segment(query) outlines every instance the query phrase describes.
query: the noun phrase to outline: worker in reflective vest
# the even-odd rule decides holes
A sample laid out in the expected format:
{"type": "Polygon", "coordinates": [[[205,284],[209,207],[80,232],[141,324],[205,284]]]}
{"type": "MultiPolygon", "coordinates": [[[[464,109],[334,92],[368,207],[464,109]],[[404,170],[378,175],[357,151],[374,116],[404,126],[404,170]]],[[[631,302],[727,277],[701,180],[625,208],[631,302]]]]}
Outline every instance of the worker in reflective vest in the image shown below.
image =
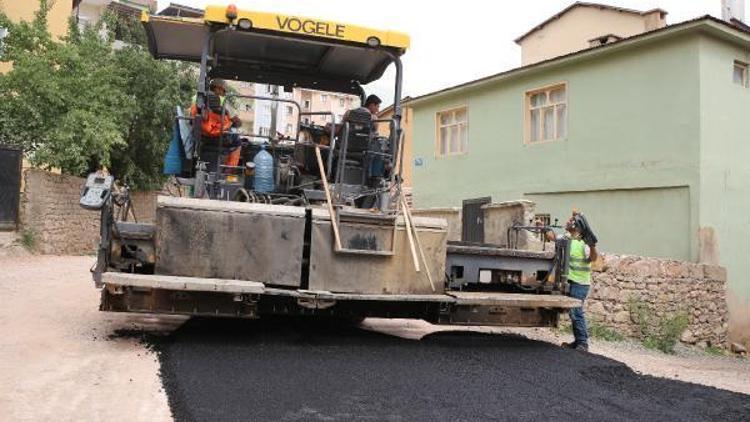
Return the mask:
{"type": "Polygon", "coordinates": [[[563,343],[564,347],[580,350],[588,351],[588,332],[583,305],[589,292],[591,281],[591,263],[598,259],[596,244],[586,244],[582,238],[581,230],[574,215],[566,224],[566,230],[569,234],[569,265],[567,279],[569,283],[569,291],[568,295],[582,301],[582,306],[570,309],[569,314],[571,321],[575,340],[571,343],[563,343]]]}
{"type": "MultiPolygon", "coordinates": [[[[226,86],[226,82],[220,78],[211,80],[209,88],[212,93],[219,97],[221,107],[225,107],[224,114],[219,110],[214,110],[208,109],[201,126],[203,136],[209,138],[214,138],[218,139],[223,133],[225,134],[233,127],[239,127],[242,123],[239,117],[235,115],[231,116],[231,111],[225,106],[226,86]]],[[[227,135],[230,143],[230,152],[225,159],[224,165],[238,166],[241,152],[239,139],[235,136],[227,135]]],[[[197,95],[193,100],[191,107],[191,117],[195,117],[198,111],[197,106],[197,95]]]]}

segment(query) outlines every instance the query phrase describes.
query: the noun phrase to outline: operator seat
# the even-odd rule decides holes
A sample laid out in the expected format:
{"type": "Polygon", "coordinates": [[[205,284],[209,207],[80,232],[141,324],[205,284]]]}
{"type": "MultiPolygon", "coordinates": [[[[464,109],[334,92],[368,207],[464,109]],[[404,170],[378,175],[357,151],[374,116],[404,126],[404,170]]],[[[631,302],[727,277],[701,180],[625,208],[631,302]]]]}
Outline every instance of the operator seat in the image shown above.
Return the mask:
{"type": "MultiPolygon", "coordinates": [[[[343,122],[344,124],[348,123],[349,127],[346,151],[342,151],[345,141],[341,138],[336,145],[337,158],[345,154],[344,173],[342,177],[343,184],[364,185],[368,176],[367,171],[369,167],[368,157],[367,153],[370,149],[374,127],[370,111],[363,107],[349,110],[346,115],[343,122]]],[[[340,137],[344,137],[344,131],[342,130],[340,137]]]]}

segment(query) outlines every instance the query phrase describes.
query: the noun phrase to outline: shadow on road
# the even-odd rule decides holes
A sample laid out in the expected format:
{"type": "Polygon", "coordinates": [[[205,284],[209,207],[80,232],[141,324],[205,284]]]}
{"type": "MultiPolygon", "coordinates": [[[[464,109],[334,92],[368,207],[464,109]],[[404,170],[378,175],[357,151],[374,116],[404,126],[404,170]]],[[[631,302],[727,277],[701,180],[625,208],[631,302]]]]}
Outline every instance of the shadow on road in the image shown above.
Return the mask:
{"type": "Polygon", "coordinates": [[[747,420],[750,415],[750,397],[709,387],[639,375],[620,363],[597,355],[562,349],[553,345],[513,335],[496,335],[455,331],[434,333],[419,340],[409,340],[360,329],[353,325],[339,322],[288,318],[266,318],[255,321],[216,319],[193,319],[169,336],[155,340],[161,363],[161,373],[174,416],[179,421],[309,421],[422,421],[535,420],[553,418],[557,421],[650,420],[747,420]]]}

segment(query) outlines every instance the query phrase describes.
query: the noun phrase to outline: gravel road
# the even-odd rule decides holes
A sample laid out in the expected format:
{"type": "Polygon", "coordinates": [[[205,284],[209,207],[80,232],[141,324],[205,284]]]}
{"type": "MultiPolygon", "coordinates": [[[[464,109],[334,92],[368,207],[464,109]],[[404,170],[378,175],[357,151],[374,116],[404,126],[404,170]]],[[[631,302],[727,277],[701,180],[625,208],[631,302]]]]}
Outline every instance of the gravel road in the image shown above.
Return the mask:
{"type": "Polygon", "coordinates": [[[551,344],[518,336],[460,332],[438,332],[417,340],[404,339],[345,325],[289,319],[265,319],[257,321],[197,320],[182,325],[167,341],[159,343],[162,375],[175,419],[181,421],[474,421],[482,420],[629,421],[679,420],[684,421],[747,421],[750,417],[750,396],[699,385],[636,374],[624,364],[598,355],[565,350],[551,344]]]}
{"type": "Polygon", "coordinates": [[[94,261],[94,257],[31,256],[19,253],[12,256],[0,256],[0,398],[0,421],[91,421],[122,422],[143,421],[156,422],[173,420],[158,374],[159,362],[138,339],[115,335],[122,330],[170,331],[185,319],[130,314],[111,314],[98,311],[99,291],[94,288],[88,270],[94,261]]]}

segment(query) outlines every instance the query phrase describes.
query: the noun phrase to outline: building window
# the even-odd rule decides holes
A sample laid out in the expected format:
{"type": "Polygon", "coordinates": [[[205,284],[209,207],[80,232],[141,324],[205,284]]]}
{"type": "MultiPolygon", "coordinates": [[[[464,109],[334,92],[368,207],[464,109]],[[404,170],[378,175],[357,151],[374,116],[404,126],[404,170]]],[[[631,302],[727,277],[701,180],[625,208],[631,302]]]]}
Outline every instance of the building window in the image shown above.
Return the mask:
{"type": "Polygon", "coordinates": [[[293,107],[291,106],[286,106],[286,111],[289,116],[293,115],[293,107]]]}
{"type": "Polygon", "coordinates": [[[306,110],[309,110],[310,108],[310,100],[304,100],[303,104],[303,108],[306,110]]]}
{"type": "Polygon", "coordinates": [[[329,97],[325,94],[321,94],[320,98],[322,103],[326,103],[328,98],[329,97]]]}
{"type": "Polygon", "coordinates": [[[551,87],[532,91],[526,93],[526,105],[527,109],[526,118],[527,123],[526,132],[526,142],[531,143],[536,142],[562,139],[567,136],[567,88],[565,84],[562,84],[551,87]]]}
{"type": "Polygon", "coordinates": [[[286,135],[289,136],[292,134],[292,124],[287,124],[286,127],[286,135]]]}
{"type": "Polygon", "coordinates": [[[345,100],[343,97],[339,99],[339,103],[340,107],[344,107],[345,105],[345,100]]]}
{"type": "Polygon", "coordinates": [[[467,118],[467,111],[466,107],[452,109],[436,113],[437,131],[437,135],[436,156],[442,156],[462,154],[467,153],[468,143],[467,118]]]}
{"type": "Polygon", "coordinates": [[[749,87],[748,81],[749,77],[748,72],[748,64],[739,61],[735,61],[733,69],[733,82],[744,87],[749,87]]]}

